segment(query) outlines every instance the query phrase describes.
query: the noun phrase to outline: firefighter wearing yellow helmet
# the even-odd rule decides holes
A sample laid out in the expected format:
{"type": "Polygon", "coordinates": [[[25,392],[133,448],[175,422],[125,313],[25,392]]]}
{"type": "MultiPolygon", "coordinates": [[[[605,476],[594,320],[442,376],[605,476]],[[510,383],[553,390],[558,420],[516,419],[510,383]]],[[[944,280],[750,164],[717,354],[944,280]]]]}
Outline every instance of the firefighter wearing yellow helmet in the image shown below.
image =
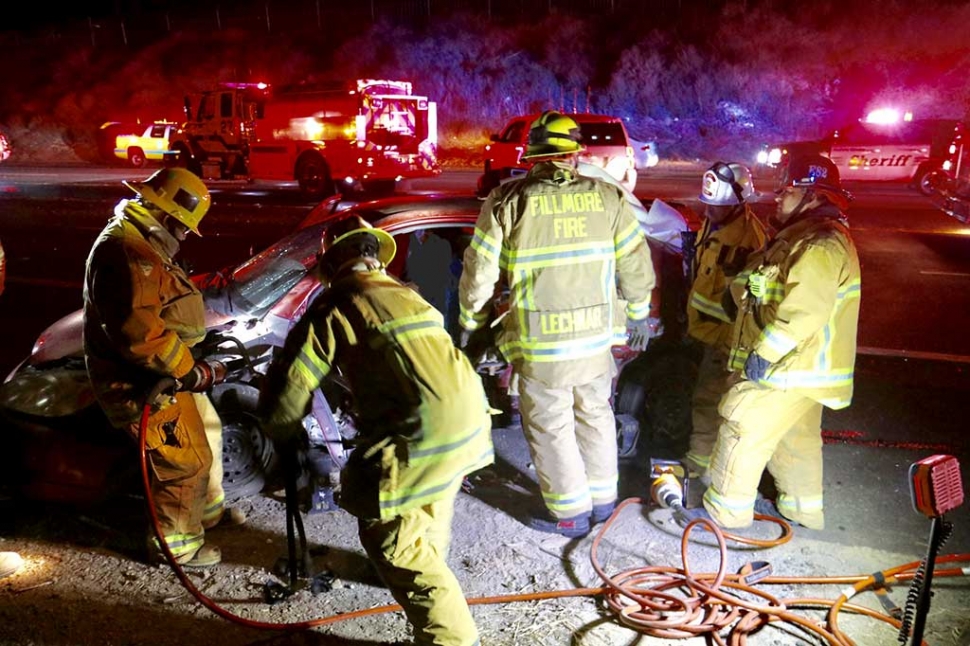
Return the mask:
{"type": "Polygon", "coordinates": [[[723,396],[719,409],[724,418],[710,461],[711,484],[704,495],[704,508],[690,511],[709,514],[719,526],[732,528],[750,525],[754,513],[777,516],[813,529],[824,529],[821,422],[823,407],[842,409],[851,403],[861,289],[860,263],[843,212],[849,200],[841,185],[837,167],[826,156],[795,154],[784,168],[777,192],[776,233],[764,250],[752,255],[746,268],[731,282],[730,291],[738,310],[728,364],[744,377],[723,396]],[[778,493],[776,504],[758,495],[758,485],[765,467],[773,477],[778,493]]]}
{"type": "Polygon", "coordinates": [[[509,291],[509,309],[497,338],[500,351],[513,366],[523,427],[539,480],[543,505],[536,509],[528,525],[537,530],[573,537],[589,533],[591,523],[605,521],[616,507],[618,479],[616,424],[610,402],[615,366],[610,347],[627,342],[627,318],[632,324],[630,347],[643,350],[650,335],[648,321],[655,278],[648,243],[620,189],[601,180],[580,175],[576,170],[576,153],[582,150],[580,130],[574,120],[557,112],[545,112],[533,122],[524,159],[537,162],[523,178],[508,181],[491,191],[481,210],[471,243],[466,251],[459,288],[462,346],[467,347],[471,333],[488,327],[497,283],[509,291]],[[622,294],[627,311],[617,307],[622,294]]]}
{"type": "Polygon", "coordinates": [[[763,248],[766,237],[764,228],[752,211],[748,202],[755,192],[751,173],[744,165],[735,162],[727,163],[718,161],[706,170],[702,177],[699,199],[704,206],[703,224],[694,244],[691,271],[692,283],[688,301],[688,335],[700,343],[703,350],[692,400],[692,429],[689,449],[685,461],[692,474],[706,478],[706,472],[722,419],[717,411],[720,400],[731,384],[727,362],[735,313],[730,297],[725,307],[725,293],[731,281],[745,266],[750,254],[763,248]]]}
{"type": "Polygon", "coordinates": [[[393,237],[353,214],[331,224],[323,236],[318,273],[328,286],[290,332],[282,350],[268,372],[260,404],[266,432],[284,447],[303,434],[302,419],[315,391],[330,372],[338,371],[347,381],[355,400],[359,434],[352,454],[341,473],[340,505],[358,518],[359,538],[378,572],[414,627],[416,645],[471,646],[478,644],[478,632],[458,582],[447,564],[454,500],[464,476],[493,462],[491,423],[481,380],[444,328],[442,315],[414,290],[383,271],[397,251],[393,237]]]}
{"type": "MultiPolygon", "coordinates": [[[[223,511],[222,500],[213,500],[221,491],[221,466],[210,498],[209,488],[213,458],[203,418],[209,419],[215,433],[222,428],[204,393],[216,380],[216,370],[208,363],[194,359],[190,348],[206,336],[203,295],[173,259],[189,231],[195,232],[212,202],[203,181],[185,169],[163,169],[141,182],[126,183],[138,196],[118,203],[114,215],[94,242],[86,263],[83,299],[84,347],[87,369],[99,403],[113,425],[138,437],[140,416],[146,395],[162,377],[176,378],[181,387],[177,394],[150,403],[152,411],[147,424],[146,444],[153,496],[164,539],[178,562],[185,566],[210,566],[222,560],[219,549],[205,541],[205,527],[215,525],[223,511]],[[213,514],[205,518],[207,499],[213,503],[213,514]]],[[[159,546],[155,545],[150,556],[158,557],[159,546]]],[[[221,437],[215,441],[221,451],[221,437]]]]}

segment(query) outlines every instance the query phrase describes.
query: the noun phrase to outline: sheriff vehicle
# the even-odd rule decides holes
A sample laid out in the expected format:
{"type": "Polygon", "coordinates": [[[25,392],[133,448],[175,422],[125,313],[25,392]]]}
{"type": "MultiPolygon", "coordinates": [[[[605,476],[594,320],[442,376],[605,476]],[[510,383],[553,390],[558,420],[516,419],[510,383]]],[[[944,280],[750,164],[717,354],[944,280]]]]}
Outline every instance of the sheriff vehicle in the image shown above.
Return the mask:
{"type": "Polygon", "coordinates": [[[764,147],[757,157],[756,174],[770,177],[793,152],[820,153],[829,157],[838,168],[844,181],[867,181],[906,182],[923,193],[929,194],[928,178],[934,171],[951,168],[955,164],[963,129],[963,123],[954,119],[914,119],[911,112],[904,113],[891,109],[881,109],[869,113],[865,119],[834,131],[823,139],[814,141],[800,141],[764,147]]]}

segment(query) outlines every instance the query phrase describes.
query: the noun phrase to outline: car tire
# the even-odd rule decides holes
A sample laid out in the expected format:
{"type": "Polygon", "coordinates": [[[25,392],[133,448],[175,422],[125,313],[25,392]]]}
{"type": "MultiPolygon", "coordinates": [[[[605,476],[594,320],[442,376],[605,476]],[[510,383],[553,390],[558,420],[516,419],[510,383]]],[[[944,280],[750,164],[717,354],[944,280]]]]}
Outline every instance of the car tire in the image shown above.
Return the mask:
{"type": "Polygon", "coordinates": [[[301,191],[305,196],[320,199],[335,194],[335,188],[329,169],[324,159],[318,153],[307,153],[298,160],[295,175],[301,191]]]}
{"type": "Polygon", "coordinates": [[[128,160],[130,165],[135,168],[143,168],[146,163],[146,156],[143,150],[137,147],[128,148],[127,154],[128,160]]]}
{"type": "Polygon", "coordinates": [[[260,392],[255,387],[238,383],[225,383],[217,386],[212,390],[211,398],[222,422],[223,430],[223,486],[227,503],[261,493],[278,474],[278,458],[273,442],[262,433],[256,412],[260,392]]]}
{"type": "Polygon", "coordinates": [[[916,189],[922,194],[926,196],[930,196],[937,192],[946,180],[946,174],[938,169],[919,174],[914,184],[916,189]]]}
{"type": "Polygon", "coordinates": [[[700,357],[693,344],[678,341],[655,340],[646,351],[625,367],[618,384],[614,408],[617,414],[636,416],[640,421],[641,429],[639,454],[654,456],[679,456],[686,452],[692,427],[692,398],[700,357]]]}
{"type": "Polygon", "coordinates": [[[477,186],[476,193],[478,197],[483,198],[487,197],[492,190],[500,184],[500,177],[498,171],[488,170],[481,175],[477,181],[477,186]]]}

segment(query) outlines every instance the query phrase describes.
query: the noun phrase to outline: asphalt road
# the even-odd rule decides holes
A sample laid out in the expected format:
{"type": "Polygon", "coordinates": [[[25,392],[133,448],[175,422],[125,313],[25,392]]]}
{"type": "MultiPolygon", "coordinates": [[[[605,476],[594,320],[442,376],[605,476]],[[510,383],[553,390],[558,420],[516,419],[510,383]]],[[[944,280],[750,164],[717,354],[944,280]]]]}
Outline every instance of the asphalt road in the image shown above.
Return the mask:
{"type": "MultiPolygon", "coordinates": [[[[927,199],[902,186],[849,186],[857,196],[850,210],[853,235],[863,263],[863,291],[855,397],[851,408],[824,413],[827,529],[823,532],[808,532],[801,547],[809,561],[826,560],[853,571],[866,560],[903,557],[918,561],[926,552],[929,521],[910,507],[908,468],[913,462],[936,453],[954,454],[965,466],[970,460],[970,435],[966,431],[966,402],[970,393],[970,340],[964,332],[970,317],[970,229],[932,209],[927,199]]],[[[2,166],[0,170],[0,238],[8,257],[7,290],[0,299],[0,326],[5,336],[0,348],[0,373],[5,374],[29,351],[34,338],[49,323],[81,306],[80,286],[85,256],[117,200],[130,194],[119,181],[142,178],[145,173],[111,168],[2,166]]],[[[202,226],[205,237],[185,244],[183,256],[200,272],[235,265],[296,226],[313,205],[302,200],[292,185],[213,183],[214,205],[202,226]]],[[[696,167],[653,170],[638,184],[637,194],[644,200],[659,198],[694,205],[700,172],[696,167]]],[[[477,172],[451,171],[436,179],[412,183],[412,191],[472,191],[477,172]]],[[[970,506],[965,505],[946,516],[955,526],[943,553],[970,553],[970,506]]],[[[965,645],[968,625],[965,615],[931,615],[929,624],[952,637],[945,643],[965,645]]],[[[521,434],[496,433],[498,453],[527,472],[521,434]]],[[[949,589],[937,606],[966,609],[968,601],[965,581],[940,582],[949,589]]],[[[646,495],[642,470],[634,466],[635,474],[621,477],[621,497],[646,495]]],[[[771,195],[760,199],[755,209],[763,216],[773,212],[771,195]]],[[[901,602],[904,590],[894,595],[901,602]]]]}

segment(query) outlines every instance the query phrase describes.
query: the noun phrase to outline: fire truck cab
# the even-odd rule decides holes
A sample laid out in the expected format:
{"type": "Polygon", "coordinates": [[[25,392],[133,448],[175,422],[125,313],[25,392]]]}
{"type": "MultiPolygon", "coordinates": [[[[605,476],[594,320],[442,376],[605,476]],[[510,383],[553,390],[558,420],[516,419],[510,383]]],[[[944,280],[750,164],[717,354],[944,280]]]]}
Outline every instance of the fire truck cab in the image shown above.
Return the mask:
{"type": "Polygon", "coordinates": [[[391,189],[399,179],[438,175],[436,104],[424,96],[413,95],[411,82],[367,79],[348,83],[302,85],[271,88],[264,84],[225,84],[218,90],[186,98],[187,121],[171,146],[179,163],[198,172],[205,178],[246,177],[252,179],[296,181],[304,193],[316,197],[365,189],[391,189]]]}

